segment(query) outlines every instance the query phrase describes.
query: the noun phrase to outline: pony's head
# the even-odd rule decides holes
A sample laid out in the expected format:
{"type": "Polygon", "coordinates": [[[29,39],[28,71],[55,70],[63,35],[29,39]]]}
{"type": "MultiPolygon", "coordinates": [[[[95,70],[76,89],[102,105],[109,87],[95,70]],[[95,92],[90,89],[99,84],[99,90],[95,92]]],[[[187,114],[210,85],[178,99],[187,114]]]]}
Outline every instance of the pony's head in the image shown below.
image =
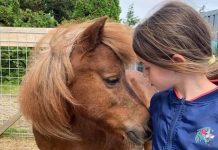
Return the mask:
{"type": "Polygon", "coordinates": [[[148,112],[142,99],[141,101],[128,84],[125,75],[125,65],[134,62],[136,58],[131,46],[132,39],[131,38],[132,34],[131,29],[123,25],[116,23],[106,23],[106,16],[92,22],[88,22],[81,24],[73,24],[61,26],[45,37],[40,43],[41,43],[33,53],[32,58],[33,59],[23,80],[20,92],[20,98],[21,110],[26,117],[31,120],[34,128],[44,135],[53,136],[71,140],[76,140],[84,138],[95,130],[99,130],[108,134],[116,135],[118,139],[129,139],[137,144],[142,144],[149,135],[149,129],[147,128],[148,112]],[[47,47],[41,47],[42,43],[48,39],[49,43],[47,47]]]}

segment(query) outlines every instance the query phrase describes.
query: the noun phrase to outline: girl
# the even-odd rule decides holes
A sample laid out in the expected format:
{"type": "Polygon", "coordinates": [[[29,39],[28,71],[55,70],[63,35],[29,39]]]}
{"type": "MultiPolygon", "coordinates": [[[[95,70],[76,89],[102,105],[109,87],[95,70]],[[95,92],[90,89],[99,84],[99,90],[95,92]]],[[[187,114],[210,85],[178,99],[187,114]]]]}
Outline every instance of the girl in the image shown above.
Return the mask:
{"type": "Polygon", "coordinates": [[[150,109],[152,127],[153,131],[152,138],[152,146],[153,150],[208,150],[218,150],[218,88],[215,82],[211,82],[207,77],[211,72],[215,71],[215,67],[216,59],[212,52],[210,44],[211,42],[211,37],[208,26],[199,13],[189,6],[180,2],[170,2],[166,4],[147,19],[136,27],[133,38],[133,47],[136,53],[141,59],[144,64],[145,69],[144,73],[148,75],[152,84],[160,91],[152,97],[150,109]]]}

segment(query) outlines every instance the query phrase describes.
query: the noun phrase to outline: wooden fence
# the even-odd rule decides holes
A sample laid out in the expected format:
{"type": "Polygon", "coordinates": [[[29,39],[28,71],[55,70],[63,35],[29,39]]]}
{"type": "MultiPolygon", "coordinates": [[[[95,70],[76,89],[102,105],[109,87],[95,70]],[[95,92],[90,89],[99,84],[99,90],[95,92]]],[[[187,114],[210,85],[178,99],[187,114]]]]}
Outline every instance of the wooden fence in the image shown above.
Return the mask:
{"type": "MultiPolygon", "coordinates": [[[[31,126],[28,122],[24,120],[19,110],[18,99],[17,100],[18,94],[18,90],[20,81],[23,75],[20,70],[25,70],[26,66],[20,66],[19,63],[21,60],[27,64],[28,52],[32,49],[42,36],[49,32],[53,28],[31,28],[9,27],[0,27],[0,149],[15,149],[13,148],[19,149],[14,145],[12,141],[6,144],[4,138],[5,137],[18,137],[33,138],[32,129],[31,131],[31,126]],[[16,55],[11,56],[12,53],[16,55]],[[16,70],[17,74],[14,73],[16,70]]],[[[34,148],[28,146],[22,147],[22,144],[16,143],[15,145],[20,145],[20,149],[30,149],[34,148]]]]}

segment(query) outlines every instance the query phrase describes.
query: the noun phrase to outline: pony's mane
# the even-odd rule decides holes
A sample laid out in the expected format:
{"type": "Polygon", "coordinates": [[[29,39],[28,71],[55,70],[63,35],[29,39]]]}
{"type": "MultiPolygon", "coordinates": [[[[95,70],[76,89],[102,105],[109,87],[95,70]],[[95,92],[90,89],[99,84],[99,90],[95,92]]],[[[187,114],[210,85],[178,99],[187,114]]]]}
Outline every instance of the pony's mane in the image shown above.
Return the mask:
{"type": "MultiPolygon", "coordinates": [[[[92,24],[92,22],[86,22],[81,24],[65,24],[55,29],[42,38],[33,51],[31,55],[27,73],[23,79],[20,90],[20,97],[21,111],[27,119],[31,120],[34,127],[42,134],[71,140],[72,139],[78,139],[79,137],[71,132],[70,120],[72,116],[69,114],[67,106],[70,102],[73,110],[73,106],[78,105],[77,102],[69,90],[67,86],[73,82],[74,73],[70,59],[70,55],[76,44],[76,41],[81,35],[86,28],[92,24]]],[[[121,61],[125,64],[133,62],[136,58],[131,46],[132,39],[131,38],[132,33],[131,29],[118,23],[105,23],[102,35],[101,42],[110,47],[116,54],[121,61]]]]}

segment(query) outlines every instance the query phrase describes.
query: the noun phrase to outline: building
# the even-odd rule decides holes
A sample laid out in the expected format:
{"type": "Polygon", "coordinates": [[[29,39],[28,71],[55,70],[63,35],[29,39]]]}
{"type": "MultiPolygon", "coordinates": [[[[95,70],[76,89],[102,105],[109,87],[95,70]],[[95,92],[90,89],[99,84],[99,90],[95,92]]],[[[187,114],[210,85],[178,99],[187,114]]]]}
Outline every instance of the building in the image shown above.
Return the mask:
{"type": "Polygon", "coordinates": [[[210,23],[214,30],[214,35],[213,39],[211,43],[212,48],[215,54],[216,53],[217,55],[218,51],[218,9],[216,10],[215,10],[204,12],[201,13],[204,18],[210,23]]]}
{"type": "Polygon", "coordinates": [[[210,23],[213,28],[215,32],[216,33],[214,38],[218,41],[218,9],[216,10],[215,10],[204,12],[201,13],[206,20],[210,23]]]}

